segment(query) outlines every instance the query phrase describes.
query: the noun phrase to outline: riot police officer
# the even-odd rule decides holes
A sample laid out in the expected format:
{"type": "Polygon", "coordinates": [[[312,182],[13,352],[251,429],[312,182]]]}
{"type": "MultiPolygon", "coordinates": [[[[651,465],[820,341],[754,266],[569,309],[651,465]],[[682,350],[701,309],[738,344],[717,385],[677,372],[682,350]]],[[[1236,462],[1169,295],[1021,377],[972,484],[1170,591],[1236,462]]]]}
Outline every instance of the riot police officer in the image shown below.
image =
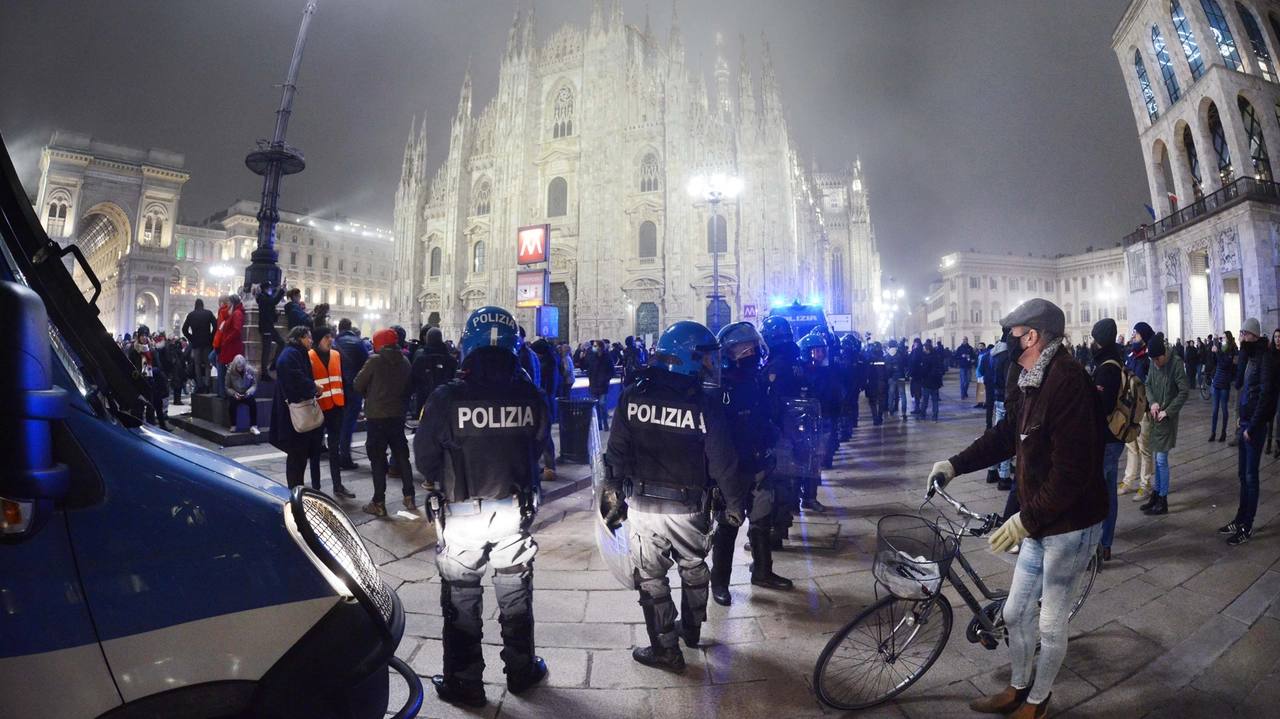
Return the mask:
{"type": "Polygon", "coordinates": [[[840,417],[840,442],[846,442],[852,439],[853,430],[857,428],[860,415],[860,395],[866,384],[867,364],[863,354],[863,348],[856,331],[843,337],[840,342],[840,358],[838,366],[843,393],[840,417]]]}
{"type": "Polygon", "coordinates": [[[448,702],[477,708],[484,706],[482,635],[482,578],[487,564],[495,569],[493,584],[499,610],[506,678],[509,691],[518,694],[545,678],[547,667],[534,652],[532,601],[532,563],[538,546],[529,533],[540,490],[539,460],[548,444],[549,422],[545,395],[519,367],[517,322],[507,310],[490,306],[472,312],[462,333],[460,348],[463,354],[461,377],[437,388],[428,398],[414,442],[417,467],[435,490],[430,507],[439,527],[437,565],[441,580],[441,604],[443,612],[443,674],[432,677],[438,696],[448,702]]]}
{"type": "Polygon", "coordinates": [[[773,514],[772,550],[780,550],[792,524],[793,515],[798,509],[797,487],[804,475],[800,468],[808,459],[807,454],[812,449],[806,447],[802,438],[789,436],[795,424],[788,422],[788,400],[797,400],[807,396],[811,388],[799,359],[800,351],[795,341],[790,323],[785,317],[771,316],[762,323],[760,332],[768,350],[767,361],[763,373],[767,384],[770,413],[775,425],[782,431],[775,451],[776,467],[772,477],[775,492],[773,514]]]}
{"type": "MultiPolygon", "coordinates": [[[[725,413],[738,457],[737,483],[746,496],[752,559],[751,582],[755,586],[788,590],[794,585],[791,581],[773,573],[771,544],[774,492],[771,476],[774,463],[774,446],[780,433],[769,414],[767,388],[761,373],[764,355],[764,342],[752,323],[739,322],[723,327],[718,338],[722,348],[724,374],[722,378],[725,413]]],[[[719,605],[731,605],[729,585],[734,547],[739,528],[726,521],[719,521],[715,532],[712,551],[711,596],[719,605]]]]}
{"type": "Polygon", "coordinates": [[[651,646],[634,648],[633,657],[639,663],[679,672],[686,666],[678,640],[693,648],[698,646],[708,596],[709,574],[705,559],[711,546],[710,483],[718,487],[725,504],[725,521],[738,526],[743,522],[743,493],[735,480],[737,459],[719,392],[711,394],[703,384],[718,385],[721,366],[719,342],[705,326],[689,320],[668,326],[659,339],[652,367],[641,372],[639,380],[622,391],[612,425],[606,459],[609,477],[601,498],[607,524],[615,524],[626,514],[631,558],[651,646]],[[672,565],[678,563],[682,584],[682,594],[679,626],[667,575],[672,565]]]}
{"type": "MultiPolygon", "coordinates": [[[[830,365],[829,356],[830,346],[823,336],[814,331],[802,338],[798,344],[801,351],[807,378],[821,409],[821,430],[820,445],[821,467],[825,469],[832,467],[834,454],[838,444],[837,425],[841,409],[842,386],[835,369],[830,365]]],[[[826,508],[817,500],[816,493],[821,477],[815,473],[806,477],[799,488],[802,509],[821,512],[826,508]]]]}

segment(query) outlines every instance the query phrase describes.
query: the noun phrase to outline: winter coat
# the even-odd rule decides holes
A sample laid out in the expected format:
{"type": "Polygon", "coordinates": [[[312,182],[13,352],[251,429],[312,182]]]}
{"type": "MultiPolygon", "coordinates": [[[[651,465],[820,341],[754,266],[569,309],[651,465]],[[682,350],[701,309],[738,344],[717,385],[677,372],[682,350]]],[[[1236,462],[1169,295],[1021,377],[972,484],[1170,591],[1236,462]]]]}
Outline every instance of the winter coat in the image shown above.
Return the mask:
{"type": "Polygon", "coordinates": [[[277,358],[276,367],[277,375],[268,437],[271,444],[280,450],[288,452],[312,442],[319,442],[323,427],[305,433],[298,433],[293,427],[288,404],[316,398],[317,388],[313,376],[312,367],[307,351],[298,343],[289,343],[277,358]]]}
{"type": "Polygon", "coordinates": [[[257,297],[257,303],[259,312],[258,319],[258,328],[260,333],[269,334],[273,331],[278,314],[277,308],[286,291],[281,287],[274,292],[261,292],[257,297]]]}
{"type": "Polygon", "coordinates": [[[215,324],[215,329],[211,347],[216,350],[221,348],[224,335],[224,330],[230,311],[229,305],[220,305],[217,314],[215,324]]]}
{"type": "Polygon", "coordinates": [[[1168,415],[1165,419],[1151,422],[1150,451],[1154,453],[1171,451],[1176,446],[1178,418],[1181,409],[1190,396],[1190,386],[1183,360],[1174,353],[1168,353],[1164,368],[1152,361],[1145,385],[1148,402],[1159,405],[1160,409],[1168,415]]]}
{"type": "Polygon", "coordinates": [[[593,396],[608,393],[610,381],[614,378],[615,371],[613,361],[607,353],[603,351],[599,353],[592,352],[586,355],[586,370],[589,383],[589,391],[593,396]]]}
{"type": "Polygon", "coordinates": [[[251,397],[255,395],[258,387],[254,372],[242,355],[237,355],[230,364],[226,374],[226,388],[229,393],[251,397]]]}
{"type": "Polygon", "coordinates": [[[884,402],[888,396],[889,371],[887,359],[884,354],[873,350],[868,361],[865,383],[865,394],[870,402],[884,402]]]}
{"type": "Polygon", "coordinates": [[[1228,389],[1233,381],[1235,372],[1235,364],[1238,354],[1238,350],[1227,350],[1225,343],[1216,355],[1216,362],[1212,380],[1212,388],[1217,389],[1228,389]]]}
{"type": "Polygon", "coordinates": [[[956,350],[954,354],[955,366],[962,370],[972,368],[974,361],[975,353],[972,347],[967,342],[963,342],[956,350]]]}
{"type": "MultiPolygon", "coordinates": [[[[1116,344],[1108,343],[1096,352],[1093,358],[1093,368],[1092,377],[1099,394],[1101,405],[1101,412],[1104,417],[1109,417],[1116,407],[1123,378],[1122,370],[1124,361],[1116,344]],[[1112,360],[1117,364],[1105,364],[1112,360]]],[[[1106,439],[1108,443],[1119,442],[1112,433],[1108,433],[1106,439]]]]}
{"type": "Polygon", "coordinates": [[[957,475],[982,470],[1016,456],[1016,485],[1021,508],[1021,522],[1035,540],[1088,528],[1106,519],[1111,505],[1102,469],[1103,437],[1108,432],[1093,381],[1077,360],[1060,348],[1046,364],[1040,386],[1019,387],[1015,379],[1007,385],[1006,416],[950,461],[957,475]]]}
{"type": "Polygon", "coordinates": [[[217,328],[217,320],[211,311],[203,308],[191,311],[185,319],[182,329],[183,336],[187,338],[192,347],[208,349],[212,347],[214,334],[217,328]]]}
{"type": "Polygon", "coordinates": [[[1277,384],[1280,380],[1280,354],[1266,346],[1265,341],[1260,341],[1257,352],[1245,362],[1241,377],[1239,400],[1241,430],[1245,430],[1255,427],[1263,430],[1272,420],[1277,410],[1277,384]]]}
{"type": "Polygon", "coordinates": [[[294,301],[288,301],[284,309],[287,325],[290,330],[298,326],[311,326],[311,319],[299,303],[294,301]]]}
{"type": "Polygon", "coordinates": [[[340,353],[342,376],[344,387],[353,386],[355,377],[368,359],[370,354],[362,339],[349,329],[339,333],[333,344],[333,348],[340,353]]]}
{"type": "Polygon", "coordinates": [[[456,379],[458,364],[443,343],[423,345],[422,349],[411,363],[411,385],[419,395],[423,403],[434,389],[456,379]]]}
{"type": "Polygon", "coordinates": [[[218,356],[219,364],[227,365],[238,355],[243,355],[245,351],[243,336],[243,330],[245,318],[245,311],[243,303],[237,303],[230,310],[222,331],[222,340],[218,356]]]}
{"type": "Polygon", "coordinates": [[[945,370],[944,361],[940,353],[936,351],[923,353],[918,360],[916,372],[912,376],[920,381],[922,388],[930,390],[936,390],[942,387],[945,370]]]}
{"type": "Polygon", "coordinates": [[[354,379],[353,390],[365,398],[364,411],[367,419],[395,419],[404,417],[409,390],[411,365],[396,343],[380,347],[378,352],[371,356],[354,379]]]}

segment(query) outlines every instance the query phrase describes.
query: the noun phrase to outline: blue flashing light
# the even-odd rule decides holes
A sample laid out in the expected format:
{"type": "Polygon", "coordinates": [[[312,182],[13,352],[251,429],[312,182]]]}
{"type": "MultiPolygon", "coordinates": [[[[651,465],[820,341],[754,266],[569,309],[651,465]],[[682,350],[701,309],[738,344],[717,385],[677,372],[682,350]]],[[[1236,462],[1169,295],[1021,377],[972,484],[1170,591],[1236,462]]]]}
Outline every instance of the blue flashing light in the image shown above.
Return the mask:
{"type": "Polygon", "coordinates": [[[821,297],[817,295],[813,295],[808,299],[808,304],[813,305],[821,305],[821,297]]]}
{"type": "Polygon", "coordinates": [[[776,296],[771,299],[771,306],[775,308],[786,306],[786,302],[785,298],[776,296]]]}

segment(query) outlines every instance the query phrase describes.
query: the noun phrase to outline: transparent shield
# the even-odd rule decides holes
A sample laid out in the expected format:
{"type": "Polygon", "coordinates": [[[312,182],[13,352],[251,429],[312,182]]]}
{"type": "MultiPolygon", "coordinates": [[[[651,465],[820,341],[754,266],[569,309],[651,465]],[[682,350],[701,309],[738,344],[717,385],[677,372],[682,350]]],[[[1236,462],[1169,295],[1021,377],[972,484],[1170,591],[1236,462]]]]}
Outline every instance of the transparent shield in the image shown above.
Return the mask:
{"type": "Polygon", "coordinates": [[[777,467],[776,472],[794,477],[819,477],[821,456],[820,437],[821,420],[818,400],[794,398],[784,401],[782,432],[776,447],[777,467]]]}
{"type": "Polygon", "coordinates": [[[595,520],[595,537],[599,553],[605,564],[622,586],[628,589],[636,589],[635,574],[630,555],[626,521],[615,531],[609,529],[600,510],[602,493],[606,475],[605,471],[604,452],[598,425],[592,421],[589,431],[588,450],[592,475],[594,516],[595,520]]]}

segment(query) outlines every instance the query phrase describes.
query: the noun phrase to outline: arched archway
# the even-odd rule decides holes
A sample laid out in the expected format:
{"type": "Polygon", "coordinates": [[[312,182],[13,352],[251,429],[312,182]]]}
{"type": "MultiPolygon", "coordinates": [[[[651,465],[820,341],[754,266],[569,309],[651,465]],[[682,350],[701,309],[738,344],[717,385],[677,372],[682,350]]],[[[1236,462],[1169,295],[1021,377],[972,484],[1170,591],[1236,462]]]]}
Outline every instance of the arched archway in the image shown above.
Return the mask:
{"type": "Polygon", "coordinates": [[[144,290],[137,293],[134,302],[134,320],[133,324],[135,330],[140,326],[145,325],[154,333],[162,329],[162,319],[159,314],[160,306],[157,296],[149,290],[144,290]]]}

